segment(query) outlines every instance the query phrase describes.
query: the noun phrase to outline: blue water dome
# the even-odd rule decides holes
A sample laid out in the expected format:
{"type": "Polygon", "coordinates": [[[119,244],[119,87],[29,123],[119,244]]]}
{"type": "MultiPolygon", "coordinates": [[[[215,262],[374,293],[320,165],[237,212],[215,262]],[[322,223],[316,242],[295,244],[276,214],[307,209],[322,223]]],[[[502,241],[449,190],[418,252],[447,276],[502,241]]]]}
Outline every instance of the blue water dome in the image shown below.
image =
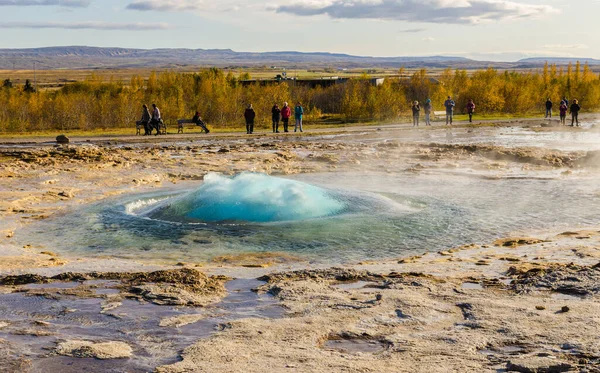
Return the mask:
{"type": "Polygon", "coordinates": [[[281,178],[269,176],[265,174],[246,172],[230,177],[215,173],[209,173],[204,178],[204,182],[198,189],[175,200],[152,214],[153,218],[172,220],[188,220],[206,222],[253,222],[258,223],[305,220],[335,215],[343,211],[346,205],[334,192],[302,182],[281,178]]]}

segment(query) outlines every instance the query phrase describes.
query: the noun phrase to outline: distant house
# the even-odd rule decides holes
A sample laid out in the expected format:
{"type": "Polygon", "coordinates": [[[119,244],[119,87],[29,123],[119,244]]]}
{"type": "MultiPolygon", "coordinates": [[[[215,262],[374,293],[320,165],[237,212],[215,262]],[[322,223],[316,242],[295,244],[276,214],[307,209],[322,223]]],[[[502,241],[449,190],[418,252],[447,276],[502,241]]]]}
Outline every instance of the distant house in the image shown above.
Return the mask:
{"type": "MultiPolygon", "coordinates": [[[[313,79],[306,79],[288,78],[278,73],[273,79],[252,79],[239,81],[244,86],[255,84],[263,86],[275,84],[278,84],[284,81],[291,85],[298,86],[304,86],[312,88],[321,87],[328,87],[340,84],[344,84],[353,78],[335,76],[315,78],[313,79]]],[[[372,85],[379,86],[383,84],[386,78],[371,78],[369,80],[372,85]]]]}

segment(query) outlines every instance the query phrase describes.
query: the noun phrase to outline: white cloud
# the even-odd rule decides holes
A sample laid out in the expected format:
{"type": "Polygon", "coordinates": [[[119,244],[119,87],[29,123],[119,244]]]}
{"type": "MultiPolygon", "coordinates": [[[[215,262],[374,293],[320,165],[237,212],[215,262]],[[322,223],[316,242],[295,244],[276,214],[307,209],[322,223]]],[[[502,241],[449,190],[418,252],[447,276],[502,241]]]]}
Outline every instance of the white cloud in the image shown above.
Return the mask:
{"type": "Polygon", "coordinates": [[[196,11],[201,9],[205,6],[205,2],[201,0],[136,0],[125,7],[128,9],[142,11],[171,11],[175,12],[196,11]]]}
{"type": "Polygon", "coordinates": [[[425,28],[415,28],[413,29],[408,29],[398,31],[401,33],[418,33],[422,32],[426,30],[425,28]]]}
{"type": "Polygon", "coordinates": [[[0,24],[0,29],[14,29],[18,28],[35,29],[82,29],[105,30],[117,30],[140,31],[145,31],[159,29],[167,29],[171,27],[167,24],[163,23],[121,23],[99,22],[4,22],[0,24]]]}
{"type": "Polygon", "coordinates": [[[559,11],[550,5],[534,5],[506,0],[299,0],[291,4],[275,6],[275,10],[280,13],[287,13],[302,16],[326,15],[335,19],[373,19],[399,21],[462,24],[477,24],[486,22],[539,17],[559,11]]]}
{"type": "Polygon", "coordinates": [[[577,49],[589,49],[589,46],[582,44],[551,44],[547,45],[544,45],[543,48],[550,49],[564,49],[568,50],[577,49]]]}
{"type": "Polygon", "coordinates": [[[90,0],[0,0],[0,6],[57,6],[73,8],[79,8],[88,7],[90,4],[90,0]]]}

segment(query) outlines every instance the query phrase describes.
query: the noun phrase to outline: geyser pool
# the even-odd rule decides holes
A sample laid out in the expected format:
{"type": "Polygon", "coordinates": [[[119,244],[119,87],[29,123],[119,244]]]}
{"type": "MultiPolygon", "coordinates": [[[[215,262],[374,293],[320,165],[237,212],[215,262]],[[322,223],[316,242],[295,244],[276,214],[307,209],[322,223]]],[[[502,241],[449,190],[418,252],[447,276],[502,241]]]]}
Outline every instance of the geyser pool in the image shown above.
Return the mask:
{"type": "MultiPolygon", "coordinates": [[[[198,203],[199,194],[205,183],[140,195],[131,195],[112,199],[30,225],[14,237],[14,244],[85,257],[98,256],[165,261],[171,263],[205,261],[217,256],[267,252],[282,252],[325,264],[388,258],[446,249],[467,243],[488,243],[493,239],[511,234],[520,229],[569,229],[578,225],[596,225],[600,219],[600,191],[597,177],[538,179],[483,179],[477,176],[372,172],[366,173],[298,174],[280,182],[262,174],[257,179],[269,185],[291,181],[294,188],[305,184],[313,186],[334,207],[322,210],[316,215],[294,220],[280,214],[277,221],[251,221],[247,218],[221,216],[210,221],[200,216],[188,217],[182,212],[191,213],[196,202],[203,206],[209,203],[222,203],[226,201],[205,194],[198,203]]],[[[244,194],[249,183],[235,182],[245,177],[222,178],[239,188],[236,192],[244,194]]]]}
{"type": "Polygon", "coordinates": [[[147,214],[150,218],[165,221],[230,222],[251,222],[258,223],[303,220],[325,217],[335,215],[346,209],[346,204],[341,196],[332,191],[298,181],[280,178],[257,173],[242,173],[232,177],[228,177],[214,173],[210,173],[205,176],[203,184],[195,191],[169,201],[147,214]]]}

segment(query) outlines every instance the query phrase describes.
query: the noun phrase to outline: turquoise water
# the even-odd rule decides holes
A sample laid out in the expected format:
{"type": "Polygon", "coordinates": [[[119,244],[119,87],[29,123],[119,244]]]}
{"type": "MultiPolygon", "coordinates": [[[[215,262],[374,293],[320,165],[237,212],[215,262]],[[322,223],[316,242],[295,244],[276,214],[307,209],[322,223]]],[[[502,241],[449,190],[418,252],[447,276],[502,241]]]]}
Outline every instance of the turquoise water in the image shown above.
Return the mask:
{"type": "Polygon", "coordinates": [[[328,173],[303,175],[288,179],[275,179],[264,175],[209,178],[206,184],[189,185],[185,190],[168,190],[146,195],[134,195],[87,207],[31,226],[16,240],[68,255],[103,256],[176,262],[203,261],[216,256],[252,252],[286,252],[315,262],[332,263],[389,258],[444,249],[468,243],[485,243],[519,230],[567,228],[579,225],[597,225],[600,220],[600,184],[596,178],[512,179],[493,179],[444,174],[328,173]],[[308,196],[320,202],[309,209],[292,205],[294,201],[302,205],[308,196]],[[213,212],[220,204],[224,204],[225,213],[204,215],[203,208],[208,205],[213,212]],[[208,193],[214,188],[222,188],[209,184],[215,180],[226,184],[226,192],[208,193]],[[284,195],[294,190],[294,198],[274,198],[274,206],[268,203],[274,193],[284,195]],[[229,208],[235,196],[254,196],[240,199],[245,206],[229,208]],[[254,182],[264,183],[268,188],[257,187],[254,182]],[[271,188],[284,188],[276,192],[271,188]]]}
{"type": "Polygon", "coordinates": [[[156,220],[188,222],[220,222],[259,223],[304,220],[336,215],[347,208],[343,195],[302,182],[269,176],[264,174],[248,172],[229,177],[214,173],[210,173],[204,177],[204,182],[198,189],[153,208],[151,212],[146,215],[156,220]]]}

